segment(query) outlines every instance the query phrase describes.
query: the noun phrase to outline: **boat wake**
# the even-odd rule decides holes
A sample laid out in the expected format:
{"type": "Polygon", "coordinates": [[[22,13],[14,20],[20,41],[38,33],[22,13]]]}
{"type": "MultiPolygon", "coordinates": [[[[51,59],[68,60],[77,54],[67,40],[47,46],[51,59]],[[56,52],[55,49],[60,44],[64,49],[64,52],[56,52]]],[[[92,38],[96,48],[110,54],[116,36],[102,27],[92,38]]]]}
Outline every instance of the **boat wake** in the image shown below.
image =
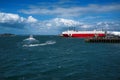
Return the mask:
{"type": "Polygon", "coordinates": [[[24,44],[23,47],[31,47],[40,46],[51,45],[56,43],[56,41],[46,41],[45,43],[37,44],[24,44]]]}

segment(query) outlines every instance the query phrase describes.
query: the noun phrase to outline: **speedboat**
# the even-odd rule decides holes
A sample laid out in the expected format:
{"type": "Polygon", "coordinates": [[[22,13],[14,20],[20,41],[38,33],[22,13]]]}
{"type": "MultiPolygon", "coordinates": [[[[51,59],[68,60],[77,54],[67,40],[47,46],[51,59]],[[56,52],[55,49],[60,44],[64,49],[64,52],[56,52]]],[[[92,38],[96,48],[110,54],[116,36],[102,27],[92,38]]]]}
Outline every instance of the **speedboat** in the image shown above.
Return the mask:
{"type": "Polygon", "coordinates": [[[33,38],[33,35],[30,35],[29,38],[28,38],[23,41],[35,41],[37,39],[33,38]]]}

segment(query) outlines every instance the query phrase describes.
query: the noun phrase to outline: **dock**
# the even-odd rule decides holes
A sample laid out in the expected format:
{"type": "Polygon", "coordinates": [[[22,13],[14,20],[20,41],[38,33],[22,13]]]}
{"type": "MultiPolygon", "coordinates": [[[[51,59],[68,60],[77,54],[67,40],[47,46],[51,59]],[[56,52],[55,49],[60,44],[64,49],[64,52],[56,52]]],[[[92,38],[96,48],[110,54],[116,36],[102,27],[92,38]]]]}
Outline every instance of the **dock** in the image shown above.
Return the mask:
{"type": "Polygon", "coordinates": [[[98,43],[120,43],[120,38],[87,38],[86,37],[85,42],[98,43]]]}

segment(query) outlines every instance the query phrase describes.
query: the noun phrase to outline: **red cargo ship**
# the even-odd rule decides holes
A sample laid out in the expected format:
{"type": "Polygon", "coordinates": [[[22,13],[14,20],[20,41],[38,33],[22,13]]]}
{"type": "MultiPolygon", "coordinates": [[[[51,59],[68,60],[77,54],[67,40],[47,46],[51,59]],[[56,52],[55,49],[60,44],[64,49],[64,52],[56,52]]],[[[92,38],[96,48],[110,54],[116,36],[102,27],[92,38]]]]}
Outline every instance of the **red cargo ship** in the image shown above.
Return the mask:
{"type": "Polygon", "coordinates": [[[96,37],[94,36],[101,37],[105,37],[106,36],[106,32],[104,31],[95,31],[97,30],[91,31],[79,31],[70,30],[62,32],[62,36],[65,37],[72,37],[85,38],[96,37]]]}

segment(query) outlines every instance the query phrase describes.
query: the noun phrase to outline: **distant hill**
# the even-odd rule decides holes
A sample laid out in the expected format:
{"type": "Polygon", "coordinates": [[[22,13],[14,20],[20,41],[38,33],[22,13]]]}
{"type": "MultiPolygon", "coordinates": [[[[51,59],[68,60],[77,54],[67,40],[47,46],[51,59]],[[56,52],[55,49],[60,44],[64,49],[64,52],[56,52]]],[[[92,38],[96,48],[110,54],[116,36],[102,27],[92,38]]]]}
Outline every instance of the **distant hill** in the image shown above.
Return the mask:
{"type": "Polygon", "coordinates": [[[3,33],[5,34],[0,34],[0,37],[8,37],[15,36],[15,34],[7,33],[3,33]]]}

